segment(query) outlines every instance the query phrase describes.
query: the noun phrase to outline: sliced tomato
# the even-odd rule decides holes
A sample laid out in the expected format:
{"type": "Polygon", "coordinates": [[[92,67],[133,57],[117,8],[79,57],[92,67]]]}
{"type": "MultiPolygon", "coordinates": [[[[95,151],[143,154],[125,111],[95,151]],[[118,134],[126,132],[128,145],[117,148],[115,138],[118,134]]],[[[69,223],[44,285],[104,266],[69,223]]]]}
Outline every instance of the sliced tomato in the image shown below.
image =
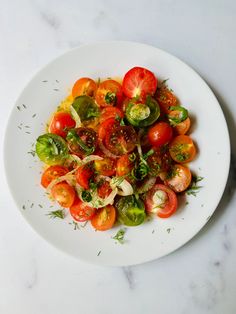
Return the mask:
{"type": "Polygon", "coordinates": [[[74,98],[83,95],[85,95],[93,97],[95,92],[97,88],[97,85],[94,80],[90,79],[91,78],[83,77],[85,78],[80,78],[80,79],[76,81],[72,89],[72,95],[74,98]]]}
{"type": "Polygon", "coordinates": [[[164,183],[170,187],[173,191],[178,192],[182,192],[186,190],[189,186],[191,182],[192,176],[191,172],[188,168],[184,166],[179,164],[175,164],[172,168],[171,172],[169,173],[167,178],[165,179],[164,183]]]}
{"type": "Polygon", "coordinates": [[[52,196],[61,206],[66,208],[71,206],[73,204],[76,194],[74,188],[67,183],[65,182],[61,182],[55,185],[54,185],[51,191],[52,196]]]}
{"type": "Polygon", "coordinates": [[[94,173],[93,164],[94,163],[90,162],[84,165],[80,166],[77,170],[76,175],[76,180],[79,185],[85,189],[89,189],[89,185],[90,179],[93,177],[94,173]]]}
{"type": "Polygon", "coordinates": [[[134,163],[129,159],[130,155],[128,154],[126,154],[122,156],[117,160],[117,164],[116,175],[119,176],[124,176],[130,173],[134,165],[134,163]]]}
{"type": "Polygon", "coordinates": [[[101,181],[103,182],[99,182],[98,186],[97,191],[99,197],[104,199],[105,198],[112,192],[112,190],[108,181],[101,181]]]}
{"type": "Polygon", "coordinates": [[[187,119],[182,122],[181,122],[174,127],[175,134],[176,132],[179,135],[183,135],[187,133],[190,128],[191,124],[191,121],[189,117],[187,119]]]}
{"type": "Polygon", "coordinates": [[[154,95],[155,92],[157,87],[157,79],[153,73],[147,69],[140,67],[134,67],[127,72],[124,77],[122,86],[124,94],[128,97],[131,98],[138,97],[142,99],[146,97],[146,95],[154,95]]]}
{"type": "Polygon", "coordinates": [[[157,89],[156,94],[156,98],[158,102],[159,106],[160,104],[161,109],[164,113],[168,113],[170,112],[169,107],[177,105],[178,101],[175,95],[166,87],[161,87],[157,89]]]}
{"type": "Polygon", "coordinates": [[[95,213],[95,209],[94,208],[87,205],[82,201],[78,198],[76,198],[72,206],[70,206],[70,213],[74,220],[81,222],[89,220],[93,217],[95,213]]]}
{"type": "Polygon", "coordinates": [[[109,130],[111,131],[106,134],[105,141],[105,145],[107,149],[111,151],[114,155],[118,156],[132,152],[135,148],[135,146],[137,142],[137,135],[133,127],[131,126],[120,126],[109,130]]]}
{"type": "Polygon", "coordinates": [[[100,123],[101,123],[110,118],[120,119],[124,117],[124,114],[119,108],[110,106],[109,107],[105,107],[102,111],[100,117],[100,123]]]}
{"type": "Polygon", "coordinates": [[[67,134],[68,130],[75,127],[76,123],[72,118],[70,114],[65,112],[57,112],[53,117],[50,123],[49,128],[49,133],[51,133],[56,134],[65,138],[67,134]]]}
{"type": "Polygon", "coordinates": [[[97,103],[100,107],[114,106],[119,105],[122,101],[123,96],[122,87],[117,81],[113,80],[104,80],[99,86],[96,92],[95,99],[97,103]]]}
{"type": "Polygon", "coordinates": [[[104,231],[110,229],[114,225],[116,218],[116,212],[115,208],[111,205],[108,205],[104,207],[97,210],[91,221],[92,226],[97,230],[102,231],[104,231]]]}
{"type": "Polygon", "coordinates": [[[67,173],[69,172],[68,168],[67,168],[63,166],[55,165],[56,166],[51,166],[46,169],[43,173],[41,179],[41,185],[45,188],[47,188],[50,183],[55,179],[59,177],[63,176],[67,173]]]}
{"type": "Polygon", "coordinates": [[[95,160],[94,163],[94,168],[97,173],[98,171],[98,174],[106,176],[111,176],[115,174],[116,170],[116,163],[113,159],[106,157],[105,157],[101,160],[95,160]]]}
{"type": "Polygon", "coordinates": [[[179,163],[186,163],[191,161],[195,158],[196,154],[196,149],[194,144],[192,140],[189,136],[185,135],[177,135],[171,142],[169,146],[169,151],[171,156],[173,160],[179,163]]]}
{"type": "Polygon", "coordinates": [[[118,121],[114,118],[110,118],[108,119],[107,119],[103,122],[100,124],[98,131],[98,138],[101,142],[102,141],[105,139],[107,133],[112,129],[114,128],[112,127],[119,127],[119,125],[118,121]]]}
{"type": "Polygon", "coordinates": [[[173,133],[172,127],[167,123],[165,122],[159,122],[157,123],[149,129],[148,134],[148,138],[151,144],[155,147],[159,147],[165,144],[166,144],[172,139],[173,133]]]}
{"type": "Polygon", "coordinates": [[[174,214],[177,208],[177,197],[174,191],[173,191],[168,187],[162,184],[156,184],[151,190],[147,192],[145,202],[145,207],[147,211],[147,212],[156,214],[158,216],[162,218],[167,218],[174,214]]]}
{"type": "Polygon", "coordinates": [[[72,153],[77,155],[82,158],[88,155],[89,155],[95,151],[97,146],[97,135],[95,131],[91,128],[85,127],[78,127],[80,128],[73,129],[68,132],[66,139],[68,143],[69,148],[72,153]]]}

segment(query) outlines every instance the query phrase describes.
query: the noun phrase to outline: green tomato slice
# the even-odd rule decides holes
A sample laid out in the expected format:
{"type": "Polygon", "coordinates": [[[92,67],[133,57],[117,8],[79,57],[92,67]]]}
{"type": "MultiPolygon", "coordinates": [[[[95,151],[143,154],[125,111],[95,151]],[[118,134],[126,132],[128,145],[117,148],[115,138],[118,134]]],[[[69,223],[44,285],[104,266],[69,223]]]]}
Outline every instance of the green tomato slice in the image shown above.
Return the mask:
{"type": "Polygon", "coordinates": [[[99,109],[98,107],[92,98],[86,95],[82,95],[75,98],[74,103],[73,101],[72,106],[79,116],[82,122],[98,116],[99,116],[99,109]]]}
{"type": "Polygon", "coordinates": [[[176,126],[178,124],[182,122],[188,118],[188,110],[181,106],[172,106],[168,109],[172,111],[177,111],[179,114],[176,116],[171,115],[171,113],[167,115],[169,121],[172,126],[176,126]]]}
{"type": "Polygon", "coordinates": [[[63,164],[65,160],[68,156],[68,150],[66,142],[63,138],[55,134],[49,133],[39,136],[36,142],[36,152],[41,161],[49,165],[56,165],[63,164]]]}

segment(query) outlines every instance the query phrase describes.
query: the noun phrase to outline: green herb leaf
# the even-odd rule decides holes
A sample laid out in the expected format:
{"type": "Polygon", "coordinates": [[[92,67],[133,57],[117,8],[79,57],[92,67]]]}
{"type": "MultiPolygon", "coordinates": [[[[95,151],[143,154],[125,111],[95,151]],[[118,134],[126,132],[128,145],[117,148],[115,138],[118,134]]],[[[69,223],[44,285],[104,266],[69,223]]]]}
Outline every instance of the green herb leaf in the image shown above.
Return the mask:
{"type": "Polygon", "coordinates": [[[54,210],[56,211],[51,211],[46,215],[53,219],[58,218],[63,219],[65,218],[65,214],[64,210],[54,210]]]}
{"type": "Polygon", "coordinates": [[[92,200],[92,196],[90,192],[85,190],[83,192],[82,190],[81,196],[83,201],[86,202],[90,202],[92,200]]]}
{"type": "Polygon", "coordinates": [[[199,176],[193,175],[192,177],[192,181],[189,188],[186,190],[186,194],[189,195],[191,195],[196,196],[199,191],[202,187],[203,186],[199,186],[196,184],[204,179],[204,178],[199,176]]]}
{"type": "Polygon", "coordinates": [[[117,240],[120,244],[124,244],[125,240],[124,242],[124,237],[126,230],[127,229],[120,229],[112,239],[117,240]]]}
{"type": "Polygon", "coordinates": [[[111,92],[107,92],[105,96],[105,102],[108,104],[115,104],[117,99],[116,94],[111,92]]]}

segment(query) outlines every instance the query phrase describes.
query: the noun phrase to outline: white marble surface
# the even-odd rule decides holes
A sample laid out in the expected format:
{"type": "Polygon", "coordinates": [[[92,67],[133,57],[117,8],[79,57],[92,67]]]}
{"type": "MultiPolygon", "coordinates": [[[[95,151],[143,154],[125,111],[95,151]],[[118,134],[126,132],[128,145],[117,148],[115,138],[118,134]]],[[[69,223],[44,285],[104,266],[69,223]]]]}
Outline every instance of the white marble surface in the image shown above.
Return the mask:
{"type": "Polygon", "coordinates": [[[231,171],[227,187],[222,200],[213,217],[201,232],[185,246],[169,256],[147,264],[126,268],[105,268],[88,265],[63,254],[47,244],[27,225],[16,208],[6,184],[1,153],[0,160],[0,208],[1,212],[0,227],[0,314],[52,314],[132,313],[137,314],[202,313],[231,314],[236,313],[236,200],[235,192],[236,182],[236,148],[235,135],[236,107],[235,103],[236,69],[235,57],[236,45],[236,3],[232,1],[209,0],[203,1],[152,1],[70,0],[66,1],[46,0],[0,0],[0,145],[2,150],[4,132],[8,116],[19,93],[35,72],[52,59],[71,48],[86,42],[101,40],[132,40],[147,43],[169,51],[188,63],[200,73],[212,88],[220,102],[228,123],[232,142],[232,160],[231,171]]]}

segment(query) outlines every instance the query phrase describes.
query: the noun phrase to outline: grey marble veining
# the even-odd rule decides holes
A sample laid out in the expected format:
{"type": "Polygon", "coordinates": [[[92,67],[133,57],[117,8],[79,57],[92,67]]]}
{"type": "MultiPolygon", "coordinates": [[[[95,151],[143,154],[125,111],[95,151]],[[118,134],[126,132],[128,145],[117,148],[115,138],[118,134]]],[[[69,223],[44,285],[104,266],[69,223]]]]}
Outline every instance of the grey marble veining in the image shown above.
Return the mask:
{"type": "MultiPolygon", "coordinates": [[[[0,140],[0,146],[3,147],[3,136],[10,110],[23,87],[35,72],[55,57],[66,51],[83,43],[101,40],[132,40],[147,43],[168,51],[181,58],[199,72],[211,87],[220,103],[226,118],[230,134],[232,149],[230,173],[224,195],[213,216],[208,223],[197,236],[182,248],[167,257],[142,265],[119,268],[110,268],[93,266],[74,259],[54,249],[35,234],[16,210],[4,176],[0,180],[0,314],[62,314],[66,313],[73,314],[124,314],[173,314],[236,314],[236,142],[236,107],[235,103],[236,69],[235,57],[236,45],[235,29],[236,1],[208,1],[140,0],[136,1],[80,0],[62,1],[32,0],[12,1],[2,0],[0,12],[0,140]]],[[[2,153],[0,159],[0,173],[3,173],[2,153]]]]}

